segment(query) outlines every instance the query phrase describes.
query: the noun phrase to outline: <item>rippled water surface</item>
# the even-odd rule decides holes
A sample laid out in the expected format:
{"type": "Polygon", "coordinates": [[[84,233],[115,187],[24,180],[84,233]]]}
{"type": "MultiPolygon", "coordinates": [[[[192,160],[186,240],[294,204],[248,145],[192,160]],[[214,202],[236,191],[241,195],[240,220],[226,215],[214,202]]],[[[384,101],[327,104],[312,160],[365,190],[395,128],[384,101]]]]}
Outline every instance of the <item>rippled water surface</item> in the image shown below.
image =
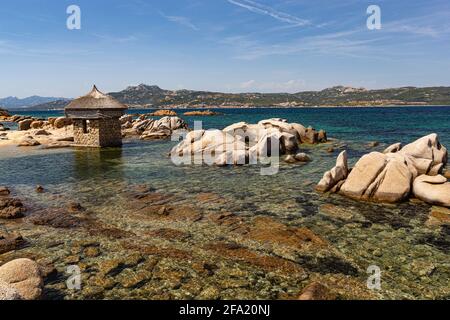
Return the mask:
{"type": "MultiPolygon", "coordinates": [[[[450,147],[450,107],[413,107],[408,108],[290,109],[266,109],[224,110],[223,116],[188,119],[191,125],[194,120],[202,120],[205,128],[222,128],[233,123],[243,121],[254,123],[267,118],[283,118],[327,131],[333,141],[325,145],[303,148],[314,160],[307,164],[281,164],[279,174],[261,177],[257,166],[219,168],[203,166],[176,167],[167,155],[174,143],[169,141],[157,142],[126,141],[122,149],[89,150],[83,149],[49,151],[21,149],[10,147],[0,151],[0,185],[6,185],[30,207],[30,216],[48,208],[66,208],[69,201],[80,202],[87,210],[86,215],[101,224],[130,234],[113,238],[82,228],[57,228],[47,225],[35,226],[26,219],[22,222],[4,222],[2,227],[10,231],[18,231],[29,241],[26,248],[0,257],[0,262],[16,256],[32,256],[57,266],[59,277],[45,284],[48,298],[131,298],[148,299],[225,298],[276,299],[293,297],[313,279],[341,278],[340,283],[349,277],[365,286],[366,270],[369,265],[378,265],[384,273],[382,290],[373,293],[373,298],[449,298],[450,260],[449,251],[450,237],[448,224],[431,225],[427,223],[432,207],[415,202],[391,206],[355,202],[336,195],[319,195],[313,189],[324,173],[332,167],[339,151],[347,149],[352,164],[363,154],[372,151],[366,145],[372,141],[379,141],[381,145],[374,150],[381,150],[395,142],[407,143],[432,132],[438,133],[443,144],[450,147]],[[205,216],[230,212],[250,225],[255,217],[267,217],[286,226],[307,228],[326,241],[345,263],[332,261],[327,268],[307,262],[301,254],[296,256],[267,247],[267,243],[236,235],[235,230],[209,223],[205,216]],[[175,206],[190,206],[201,218],[181,222],[176,219],[143,216],[128,193],[142,185],[151,188],[153,192],[170,196],[170,203],[175,206]],[[305,269],[305,275],[278,275],[271,278],[254,259],[244,261],[221,251],[213,260],[206,246],[223,242],[239,244],[257,253],[293,261],[305,269]],[[68,291],[64,286],[64,268],[69,264],[81,264],[88,284],[81,293],[68,291]],[[143,255],[146,261],[123,267],[119,273],[102,277],[98,265],[106,261],[123,258],[133,252],[143,255]],[[215,266],[208,276],[203,276],[188,259],[176,260],[174,249],[194,253],[194,260],[211,260],[215,266]],[[127,271],[131,278],[142,277],[142,281],[127,283],[127,271]],[[35,192],[36,185],[44,185],[46,192],[41,194],[35,192]],[[144,266],[151,263],[153,255],[156,261],[150,272],[144,266]],[[97,248],[98,254],[86,254],[86,248],[97,248]],[[337,149],[333,155],[325,151],[331,144],[337,149]],[[172,230],[169,235],[161,236],[161,230],[172,230]],[[154,246],[157,252],[149,251],[149,246],[154,246]]],[[[42,113],[36,116],[44,117],[50,114],[42,113]]]]}

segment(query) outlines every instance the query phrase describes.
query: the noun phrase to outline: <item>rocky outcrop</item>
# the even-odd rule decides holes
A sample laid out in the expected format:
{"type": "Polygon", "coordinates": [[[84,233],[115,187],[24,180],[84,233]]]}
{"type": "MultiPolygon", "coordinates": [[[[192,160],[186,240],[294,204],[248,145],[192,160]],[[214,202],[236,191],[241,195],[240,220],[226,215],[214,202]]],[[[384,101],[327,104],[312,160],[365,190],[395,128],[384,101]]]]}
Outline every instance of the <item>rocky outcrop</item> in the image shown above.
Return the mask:
{"type": "Polygon", "coordinates": [[[374,152],[364,155],[355,165],[347,177],[335,174],[339,178],[334,178],[332,171],[336,172],[337,167],[326,173],[317,186],[317,190],[324,192],[328,191],[335,192],[357,200],[367,200],[380,202],[393,203],[405,200],[411,195],[413,190],[412,185],[417,185],[419,195],[424,201],[435,204],[443,204],[448,203],[446,198],[443,194],[448,187],[445,178],[433,178],[437,185],[430,182],[421,175],[435,176],[440,173],[447,161],[447,149],[440,144],[436,134],[430,134],[402,148],[399,143],[393,145],[386,149],[384,153],[374,152]],[[429,197],[425,196],[425,188],[429,188],[429,197]],[[338,183],[338,188],[331,189],[338,183]]]}
{"type": "Polygon", "coordinates": [[[338,185],[338,183],[346,179],[348,175],[347,152],[343,151],[338,157],[336,162],[336,166],[332,169],[324,174],[323,178],[319,183],[316,188],[318,191],[325,192],[330,191],[334,187],[338,185]]]}
{"type": "Polygon", "coordinates": [[[357,163],[340,189],[340,193],[354,199],[363,200],[373,200],[383,202],[388,202],[392,203],[404,200],[409,194],[411,190],[411,186],[413,179],[413,175],[410,171],[404,157],[392,157],[378,152],[374,152],[362,157],[357,163]]]}
{"type": "Polygon", "coordinates": [[[30,129],[31,127],[32,122],[33,124],[33,119],[27,119],[20,121],[18,124],[18,130],[21,131],[25,131],[30,129]]]}
{"type": "Polygon", "coordinates": [[[159,110],[152,113],[150,113],[149,116],[165,117],[168,116],[177,116],[177,113],[175,111],[171,110],[159,110]]]}
{"type": "Polygon", "coordinates": [[[181,129],[187,129],[188,127],[187,123],[182,119],[178,117],[164,117],[158,120],[153,119],[149,119],[145,116],[141,116],[136,120],[129,116],[125,116],[121,118],[123,135],[128,136],[139,136],[141,140],[156,140],[170,138],[174,131],[181,129]]]}
{"type": "MultiPolygon", "coordinates": [[[[250,163],[255,163],[260,159],[272,156],[276,154],[281,155],[292,155],[284,160],[288,162],[296,161],[295,155],[297,155],[297,161],[308,161],[304,154],[298,154],[299,147],[302,143],[319,142],[319,133],[311,128],[307,129],[300,124],[290,123],[283,119],[270,119],[261,121],[257,124],[250,124],[243,122],[233,124],[221,130],[199,130],[190,132],[186,135],[185,139],[172,149],[171,155],[178,157],[186,157],[196,159],[196,155],[202,163],[211,164],[215,164],[220,166],[229,164],[242,165],[250,163]]],[[[325,142],[326,134],[323,133],[321,142],[325,142]]]]}
{"type": "Polygon", "coordinates": [[[204,110],[206,111],[195,111],[185,112],[184,115],[187,116],[211,116],[220,115],[220,113],[209,110],[204,110]]]}
{"type": "Polygon", "coordinates": [[[5,117],[3,118],[10,117],[10,115],[8,111],[4,109],[0,108],[0,117],[5,117]]]}
{"type": "Polygon", "coordinates": [[[73,123],[72,119],[64,117],[58,117],[60,118],[56,118],[53,123],[54,128],[58,129],[63,128],[67,126],[72,125],[73,123]]]}
{"type": "Polygon", "coordinates": [[[450,207],[450,184],[445,177],[441,175],[431,176],[426,175],[422,175],[414,180],[413,189],[414,195],[419,199],[430,204],[442,206],[446,207],[450,207]]]}
{"type": "Polygon", "coordinates": [[[184,120],[178,117],[165,117],[158,120],[143,120],[148,121],[146,126],[140,137],[141,140],[156,140],[169,138],[175,130],[183,129],[187,129],[188,125],[184,120]]]}
{"type": "Polygon", "coordinates": [[[35,120],[37,121],[32,121],[30,125],[31,129],[40,129],[44,126],[45,122],[40,120],[35,120]]]}
{"type": "Polygon", "coordinates": [[[395,153],[401,150],[402,146],[401,143],[395,143],[384,150],[383,153],[387,154],[390,153],[395,153]]]}
{"type": "Polygon", "coordinates": [[[42,293],[43,281],[39,267],[37,263],[29,259],[17,259],[0,266],[0,292],[6,292],[10,294],[7,297],[17,299],[17,295],[24,300],[35,300],[40,298],[42,293]]]}

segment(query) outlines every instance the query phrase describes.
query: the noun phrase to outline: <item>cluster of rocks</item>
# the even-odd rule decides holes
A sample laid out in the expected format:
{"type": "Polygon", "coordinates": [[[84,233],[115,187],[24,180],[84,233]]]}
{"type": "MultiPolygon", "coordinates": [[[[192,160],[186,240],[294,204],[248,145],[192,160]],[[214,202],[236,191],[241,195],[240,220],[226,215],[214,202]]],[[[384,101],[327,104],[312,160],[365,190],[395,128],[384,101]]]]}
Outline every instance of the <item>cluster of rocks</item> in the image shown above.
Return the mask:
{"type": "Polygon", "coordinates": [[[412,195],[428,203],[437,205],[450,207],[450,184],[445,176],[441,175],[447,162],[448,154],[447,149],[441,145],[436,134],[431,134],[403,147],[399,142],[387,148],[383,153],[375,152],[364,155],[356,164],[353,169],[349,169],[347,162],[347,155],[345,151],[340,154],[334,168],[327,172],[317,186],[317,191],[338,193],[357,200],[366,200],[390,203],[396,203],[407,199],[412,195]]]}
{"type": "Polygon", "coordinates": [[[32,129],[52,129],[50,128],[57,129],[64,128],[64,127],[72,125],[72,119],[64,117],[51,117],[46,120],[36,118],[29,116],[25,116],[17,115],[9,116],[10,115],[3,117],[2,121],[9,122],[13,122],[18,124],[18,131],[26,131],[32,129]]]}
{"type": "Polygon", "coordinates": [[[257,124],[250,124],[242,122],[231,125],[222,130],[197,130],[189,132],[183,141],[173,148],[170,154],[172,156],[187,157],[185,156],[200,155],[204,161],[206,158],[202,156],[207,153],[213,156],[213,164],[219,165],[236,164],[244,164],[251,163],[255,160],[272,156],[272,154],[286,155],[285,162],[309,161],[309,157],[306,154],[298,152],[301,144],[316,144],[326,142],[327,138],[326,132],[322,130],[317,131],[311,127],[307,128],[300,124],[296,123],[289,123],[284,119],[270,119],[261,121],[257,124]],[[279,150],[271,150],[278,145],[279,150]]]}
{"type": "MultiPolygon", "coordinates": [[[[17,123],[18,131],[2,132],[0,138],[2,140],[11,140],[16,143],[20,147],[26,147],[44,145],[45,148],[56,148],[69,147],[71,142],[74,140],[72,130],[61,131],[60,129],[69,128],[72,124],[72,120],[64,117],[52,118],[45,120],[23,116],[15,115],[4,119],[4,121],[17,123]]],[[[0,123],[0,132],[10,130],[0,123]]]]}
{"type": "Polygon", "coordinates": [[[49,117],[47,121],[31,118],[22,120],[18,122],[18,130],[20,131],[24,131],[32,129],[40,129],[47,128],[60,129],[73,124],[72,119],[64,117],[59,117],[57,118],[50,118],[49,117]]]}
{"type": "Polygon", "coordinates": [[[164,117],[157,120],[149,118],[145,115],[140,116],[138,119],[134,119],[132,115],[125,115],[120,118],[122,129],[123,135],[128,136],[139,136],[141,140],[157,140],[169,138],[173,133],[174,131],[182,129],[187,129],[188,127],[187,123],[182,119],[178,117],[164,117]]]}

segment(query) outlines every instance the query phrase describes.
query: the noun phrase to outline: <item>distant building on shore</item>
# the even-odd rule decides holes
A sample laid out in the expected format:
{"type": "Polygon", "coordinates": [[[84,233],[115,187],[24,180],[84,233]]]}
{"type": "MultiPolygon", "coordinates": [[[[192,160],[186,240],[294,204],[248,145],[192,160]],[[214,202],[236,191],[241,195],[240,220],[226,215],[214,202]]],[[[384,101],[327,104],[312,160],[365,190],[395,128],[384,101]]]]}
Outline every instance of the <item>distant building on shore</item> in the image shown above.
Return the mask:
{"type": "Polygon", "coordinates": [[[66,106],[65,111],[66,117],[73,119],[74,141],[75,146],[90,147],[118,147],[122,145],[122,136],[120,118],[128,108],[123,104],[112,97],[101,92],[94,86],[91,92],[84,96],[74,100],[70,104],[66,106]]]}

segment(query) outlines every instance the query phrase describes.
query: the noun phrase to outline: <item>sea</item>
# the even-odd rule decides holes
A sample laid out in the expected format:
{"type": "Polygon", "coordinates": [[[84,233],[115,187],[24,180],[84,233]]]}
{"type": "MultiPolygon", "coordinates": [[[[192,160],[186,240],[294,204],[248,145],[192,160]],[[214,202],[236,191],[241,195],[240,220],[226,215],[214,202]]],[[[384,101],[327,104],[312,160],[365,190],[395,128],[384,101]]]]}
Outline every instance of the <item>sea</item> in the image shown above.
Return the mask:
{"type": "MultiPolygon", "coordinates": [[[[377,299],[448,299],[450,295],[450,228],[448,223],[429,223],[434,210],[441,210],[415,200],[395,205],[356,202],[337,195],[320,195],[313,189],[325,172],[334,166],[338,153],[347,149],[351,166],[363,155],[372,151],[381,151],[390,145],[399,142],[406,144],[431,133],[438,133],[441,144],[450,148],[450,106],[416,107],[380,107],[220,109],[222,115],[205,117],[183,117],[191,127],[195,121],[201,121],[204,129],[220,129],[237,122],[256,123],[262,119],[280,118],[326,131],[331,142],[317,146],[303,146],[301,151],[312,157],[312,162],[293,164],[282,163],[278,175],[262,176],[258,166],[214,167],[203,165],[175,166],[167,154],[177,142],[126,140],[123,148],[98,150],[85,149],[27,150],[11,147],[0,152],[0,185],[7,186],[30,207],[30,216],[45,210],[64,210],[70,202],[80,203],[89,213],[89,218],[127,234],[118,239],[86,231],[82,227],[64,228],[44,224],[37,226],[29,222],[0,222],[0,228],[21,233],[27,240],[27,247],[13,253],[14,256],[30,256],[51,261],[60,274],[60,280],[47,283],[45,291],[49,299],[107,298],[164,299],[189,299],[202,298],[203,291],[211,287],[217,299],[277,299],[296,296],[313,278],[339,286],[355,282],[377,299]],[[355,268],[339,268],[343,261],[334,261],[330,264],[337,267],[322,268],[318,251],[307,257],[301,252],[285,254],[282,243],[277,247],[269,243],[256,246],[226,228],[211,224],[206,216],[217,213],[230,214],[250,224],[258,217],[268,218],[289,228],[307,228],[327,242],[344,261],[355,268]],[[203,219],[193,222],[143,217],[130,202],[127,192],[143,186],[159,194],[170,195],[170,205],[193,207],[203,219]],[[306,269],[307,277],[290,281],[276,272],[271,276],[254,260],[227,254],[212,255],[205,245],[222,242],[237,244],[259,255],[288,260],[306,269]],[[149,276],[134,284],[127,284],[123,277],[125,271],[139,278],[141,265],[126,267],[97,281],[101,274],[98,265],[107,261],[121,259],[129,254],[129,246],[124,246],[124,241],[139,243],[143,248],[154,247],[156,252],[136,249],[148,261],[151,254],[157,256],[158,263],[149,276]],[[80,265],[86,284],[79,292],[67,289],[63,283],[65,268],[71,264],[80,265]],[[171,249],[193,253],[193,261],[206,261],[215,267],[204,275],[185,259],[180,260],[168,253],[171,249]],[[366,288],[367,270],[371,265],[381,269],[381,289],[373,291],[366,288]],[[100,252],[98,256],[87,256],[83,251],[90,244],[100,252]],[[35,192],[37,184],[44,187],[45,193],[35,192]],[[326,152],[330,147],[335,149],[334,153],[326,152]],[[370,143],[379,142],[375,148],[370,143]]],[[[62,112],[16,112],[38,118],[61,116],[62,112]]],[[[148,110],[129,110],[131,114],[152,112],[148,110]]],[[[0,255],[0,263],[11,256],[0,255]]]]}

